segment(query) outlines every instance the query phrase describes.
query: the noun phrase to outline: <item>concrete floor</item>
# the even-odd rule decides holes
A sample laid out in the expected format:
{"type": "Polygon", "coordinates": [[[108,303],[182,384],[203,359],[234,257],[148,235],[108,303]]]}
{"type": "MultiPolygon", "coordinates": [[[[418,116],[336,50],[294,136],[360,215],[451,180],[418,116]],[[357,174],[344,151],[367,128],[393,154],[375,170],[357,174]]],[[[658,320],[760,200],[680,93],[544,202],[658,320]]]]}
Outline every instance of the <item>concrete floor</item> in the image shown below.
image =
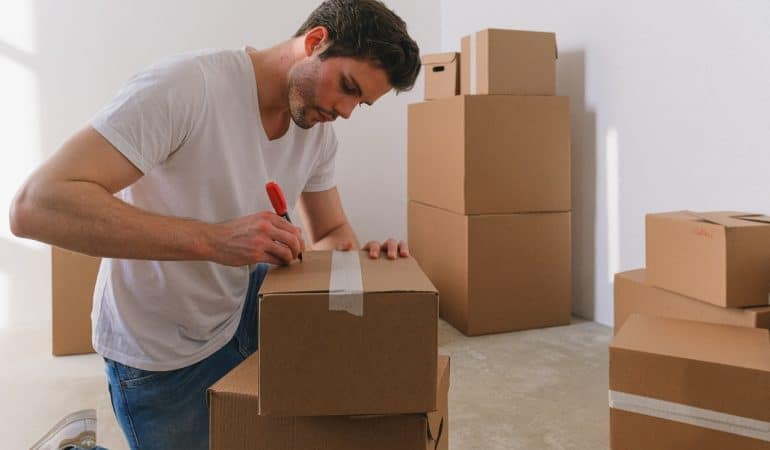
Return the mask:
{"type": "MultiPolygon", "coordinates": [[[[612,330],[597,324],[576,319],[571,326],[470,338],[464,336],[445,323],[440,324],[440,351],[452,357],[450,397],[450,450],[564,450],[608,450],[609,433],[607,400],[608,378],[608,346],[612,330]]],[[[128,450],[112,413],[107,392],[101,359],[95,355],[52,357],[50,353],[50,331],[46,329],[0,330],[0,351],[5,365],[0,374],[0,435],[5,449],[26,449],[63,416],[74,410],[96,407],[99,422],[98,437],[100,444],[113,450],[128,450]]]]}

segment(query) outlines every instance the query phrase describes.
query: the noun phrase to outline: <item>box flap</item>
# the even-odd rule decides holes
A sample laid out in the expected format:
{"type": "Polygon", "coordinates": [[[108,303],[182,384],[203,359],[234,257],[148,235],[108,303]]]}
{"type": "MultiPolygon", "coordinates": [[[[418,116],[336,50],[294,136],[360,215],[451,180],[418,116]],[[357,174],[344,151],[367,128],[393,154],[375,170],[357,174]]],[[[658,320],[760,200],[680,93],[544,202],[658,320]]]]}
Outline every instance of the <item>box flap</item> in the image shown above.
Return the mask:
{"type": "MultiPolygon", "coordinates": [[[[303,254],[304,261],[295,261],[286,266],[275,266],[271,267],[260,289],[260,295],[298,293],[311,293],[328,292],[331,273],[332,251],[310,251],[303,254]]],[[[436,292],[436,289],[412,257],[389,260],[383,253],[379,259],[371,259],[366,252],[358,251],[362,276],[364,292],[436,292]]]]}
{"type": "Polygon", "coordinates": [[[750,226],[755,225],[751,223],[746,223],[746,221],[750,221],[752,220],[747,218],[759,218],[759,220],[755,220],[755,222],[761,222],[762,215],[749,213],[728,211],[708,212],[698,212],[686,211],[686,213],[698,219],[714,224],[723,226],[727,228],[731,227],[750,226]]]}
{"type": "Polygon", "coordinates": [[[743,215],[735,216],[735,218],[746,221],[756,222],[766,224],[770,224],[770,216],[763,215],[759,214],[750,214],[748,215],[743,215]]]}
{"type": "Polygon", "coordinates": [[[259,351],[251,355],[215,383],[209,388],[209,392],[225,394],[234,394],[242,396],[252,397],[256,400],[258,396],[259,372],[259,351]]]}
{"type": "Polygon", "coordinates": [[[450,381],[450,357],[443,355],[438,355],[437,379],[437,411],[427,412],[428,430],[428,436],[429,440],[440,441],[445,427],[444,422],[445,418],[445,414],[448,409],[448,392],[450,381]]]}
{"type": "Polygon", "coordinates": [[[442,53],[428,54],[422,55],[421,59],[422,65],[436,65],[449,64],[455,61],[458,55],[458,52],[448,52],[446,53],[442,53]]]}
{"type": "Polygon", "coordinates": [[[554,55],[555,59],[558,59],[558,48],[556,38],[556,34],[553,32],[531,31],[525,30],[499,29],[491,28],[487,28],[478,32],[478,33],[494,31],[510,32],[529,33],[535,34],[539,35],[548,40],[551,41],[554,49],[554,55]]]}
{"type": "Polygon", "coordinates": [[[610,348],[629,350],[669,356],[765,371],[770,371],[770,330],[654,317],[632,314],[626,321],[617,335],[613,338],[610,348]]]}
{"type": "Polygon", "coordinates": [[[443,433],[444,419],[443,415],[440,411],[435,411],[427,414],[428,430],[428,436],[429,440],[433,440],[437,441],[441,438],[443,433]]]}

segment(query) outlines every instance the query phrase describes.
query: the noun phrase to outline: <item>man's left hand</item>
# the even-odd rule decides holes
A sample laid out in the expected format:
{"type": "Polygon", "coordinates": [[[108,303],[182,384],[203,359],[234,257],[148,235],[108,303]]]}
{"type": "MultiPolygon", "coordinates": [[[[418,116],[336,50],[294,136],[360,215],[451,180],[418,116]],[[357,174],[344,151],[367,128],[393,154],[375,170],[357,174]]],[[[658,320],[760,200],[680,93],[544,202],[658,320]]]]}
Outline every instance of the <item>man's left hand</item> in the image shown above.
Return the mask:
{"type": "Polygon", "coordinates": [[[362,249],[368,252],[370,258],[375,259],[379,258],[381,252],[386,252],[388,259],[396,259],[398,256],[403,257],[408,257],[409,253],[408,244],[404,241],[397,241],[391,238],[382,243],[375,241],[371,241],[365,244],[362,249]]]}

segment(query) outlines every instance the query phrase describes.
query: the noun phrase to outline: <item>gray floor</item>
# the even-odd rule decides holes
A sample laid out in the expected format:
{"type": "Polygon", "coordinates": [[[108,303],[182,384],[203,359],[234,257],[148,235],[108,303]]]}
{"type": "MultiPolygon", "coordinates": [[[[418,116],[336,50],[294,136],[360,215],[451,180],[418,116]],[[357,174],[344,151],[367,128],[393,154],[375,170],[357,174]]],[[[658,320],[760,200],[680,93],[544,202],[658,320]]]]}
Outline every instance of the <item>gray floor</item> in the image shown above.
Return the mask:
{"type": "MultiPolygon", "coordinates": [[[[450,449],[455,450],[492,450],[539,449],[600,450],[608,448],[608,410],[607,406],[608,366],[607,346],[611,336],[610,328],[577,319],[570,326],[470,338],[464,336],[445,323],[440,323],[440,351],[452,357],[450,397],[450,449]]],[[[50,354],[50,332],[46,329],[0,330],[0,351],[5,365],[0,374],[0,433],[3,449],[26,449],[65,414],[78,409],[96,407],[99,421],[98,437],[101,444],[113,450],[127,449],[113,416],[106,390],[101,360],[94,355],[53,358],[50,354]]]]}

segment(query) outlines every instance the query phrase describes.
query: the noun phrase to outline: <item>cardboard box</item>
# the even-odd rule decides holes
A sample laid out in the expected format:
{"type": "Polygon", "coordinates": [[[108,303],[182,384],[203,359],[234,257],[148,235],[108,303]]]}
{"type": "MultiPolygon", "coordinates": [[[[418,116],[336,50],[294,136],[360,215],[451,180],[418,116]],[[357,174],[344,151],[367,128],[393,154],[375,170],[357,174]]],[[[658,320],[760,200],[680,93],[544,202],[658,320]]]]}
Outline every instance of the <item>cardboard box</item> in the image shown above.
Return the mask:
{"type": "Polygon", "coordinates": [[[461,38],[461,94],[541,95],[545,96],[556,95],[556,60],[558,56],[555,33],[495,29],[486,29],[461,38]]]}
{"type": "Polygon", "coordinates": [[[260,290],[259,335],[261,372],[260,376],[259,409],[261,415],[296,416],[413,413],[435,410],[438,303],[438,293],[413,258],[371,260],[366,252],[305,252],[303,261],[270,270],[260,290]]]}
{"type": "Polygon", "coordinates": [[[101,259],[61,249],[56,247],[52,247],[52,354],[58,356],[77,354],[93,353],[92,341],[91,314],[95,283],[101,259]]]}
{"type": "Polygon", "coordinates": [[[461,55],[457,52],[451,52],[449,53],[443,53],[423,55],[421,59],[424,67],[424,75],[425,81],[424,96],[425,100],[432,100],[450,97],[458,95],[460,90],[460,78],[459,74],[460,68],[459,61],[461,55]]]}
{"type": "Polygon", "coordinates": [[[743,307],[768,305],[770,290],[770,217],[766,216],[736,212],[715,212],[699,213],[682,211],[646,215],[646,253],[647,275],[651,284],[722,307],[743,307]]]}
{"type": "Polygon", "coordinates": [[[653,286],[648,282],[645,269],[639,269],[616,274],[614,286],[614,314],[615,334],[619,331],[628,316],[635,313],[653,316],[722,324],[729,325],[762,328],[770,328],[770,306],[747,308],[723,308],[653,286]]]}
{"type": "Polygon", "coordinates": [[[409,249],[441,293],[440,316],[467,335],[474,335],[569,324],[571,311],[571,237],[569,212],[551,213],[467,216],[411,201],[408,208],[409,249]]]}
{"type": "Polygon", "coordinates": [[[258,355],[252,355],[211,387],[208,394],[210,409],[210,450],[217,450],[439,450],[448,450],[449,427],[448,404],[448,394],[450,375],[449,357],[438,356],[438,368],[433,361],[438,409],[434,412],[384,416],[273,417],[261,416],[257,413],[258,403],[258,355]]]}
{"type": "Polygon", "coordinates": [[[563,97],[477,96],[458,96],[453,98],[410,104],[408,111],[408,199],[451,210],[461,214],[499,214],[527,212],[567,211],[571,209],[570,176],[571,171],[569,98],[563,97]]]}
{"type": "Polygon", "coordinates": [[[770,334],[768,330],[632,315],[612,341],[610,348],[610,386],[611,448],[621,450],[683,450],[770,449],[770,408],[770,334]]]}

